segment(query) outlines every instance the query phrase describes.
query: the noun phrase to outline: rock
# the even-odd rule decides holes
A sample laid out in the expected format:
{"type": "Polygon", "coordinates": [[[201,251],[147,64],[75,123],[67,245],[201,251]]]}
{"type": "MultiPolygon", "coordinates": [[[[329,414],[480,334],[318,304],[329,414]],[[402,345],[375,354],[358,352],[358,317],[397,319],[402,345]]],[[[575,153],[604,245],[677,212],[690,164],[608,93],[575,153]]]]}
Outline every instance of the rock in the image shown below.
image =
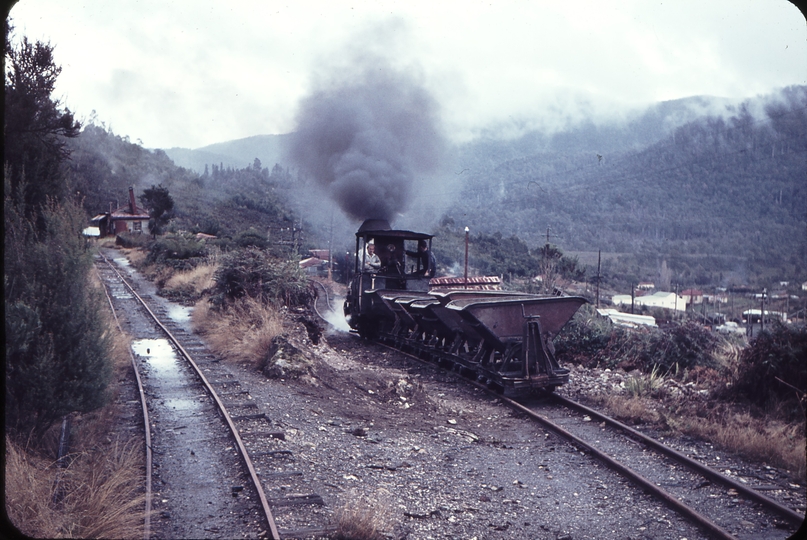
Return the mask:
{"type": "Polygon", "coordinates": [[[313,361],[308,357],[306,353],[291,343],[283,336],[276,336],[272,340],[262,365],[261,370],[266,377],[273,378],[297,378],[303,375],[311,374],[313,367],[313,361]]]}

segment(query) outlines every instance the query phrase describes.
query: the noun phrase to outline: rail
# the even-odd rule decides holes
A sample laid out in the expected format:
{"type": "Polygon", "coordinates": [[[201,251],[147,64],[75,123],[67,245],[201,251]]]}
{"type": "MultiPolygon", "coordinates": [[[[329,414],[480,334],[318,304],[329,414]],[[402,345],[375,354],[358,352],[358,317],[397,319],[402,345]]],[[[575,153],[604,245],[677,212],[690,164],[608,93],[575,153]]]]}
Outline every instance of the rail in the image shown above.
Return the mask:
{"type": "MultiPolygon", "coordinates": [[[[512,408],[527,415],[576,446],[583,448],[607,466],[633,481],[681,514],[693,520],[713,537],[728,540],[736,540],[735,537],[695,509],[688,506],[635,471],[620,463],[582,439],[576,436],[555,423],[518,402],[490,389],[486,385],[467,379],[469,383],[500,400],[512,408]]],[[[663,454],[676,460],[693,470],[744,495],[783,517],[792,524],[799,526],[804,522],[805,517],[772,499],[748,487],[743,485],[655,440],[599,412],[561,396],[552,395],[552,399],[563,405],[583,412],[627,433],[663,454]]],[[[375,342],[380,345],[403,354],[421,363],[433,365],[419,357],[383,343],[375,342]]]]}
{"type": "MultiPolygon", "coordinates": [[[[251,480],[255,487],[264,513],[272,540],[280,540],[280,535],[263,488],[251,459],[236,426],[223,403],[197,364],[176,338],[151,310],[147,304],[107,258],[101,254],[104,260],[116,274],[121,281],[174,345],[179,353],[187,360],[202,382],[206,390],[214,401],[219,411],[227,424],[234,439],[238,450],[248,470],[251,480]]],[[[150,482],[151,475],[149,473],[148,477],[150,482]]],[[[141,398],[145,398],[141,392],[141,398]]]]}

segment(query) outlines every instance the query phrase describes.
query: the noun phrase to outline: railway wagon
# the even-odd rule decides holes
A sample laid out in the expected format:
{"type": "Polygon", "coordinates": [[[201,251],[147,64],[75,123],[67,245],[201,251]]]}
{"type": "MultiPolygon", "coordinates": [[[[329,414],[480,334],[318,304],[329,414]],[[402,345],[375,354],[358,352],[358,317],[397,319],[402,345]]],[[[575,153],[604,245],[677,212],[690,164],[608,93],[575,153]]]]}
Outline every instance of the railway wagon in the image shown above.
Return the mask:
{"type": "Polygon", "coordinates": [[[417,257],[417,245],[424,244],[431,250],[432,235],[404,230],[393,230],[385,220],[366,220],[357,231],[354,276],[350,283],[344,307],[345,316],[352,329],[365,338],[379,341],[457,371],[507,395],[516,395],[537,390],[553,391],[556,387],[568,382],[569,370],[561,367],[555,358],[552,340],[585,301],[583,297],[526,294],[517,292],[461,289],[449,291],[429,291],[430,274],[422,266],[423,257],[417,257]]]}

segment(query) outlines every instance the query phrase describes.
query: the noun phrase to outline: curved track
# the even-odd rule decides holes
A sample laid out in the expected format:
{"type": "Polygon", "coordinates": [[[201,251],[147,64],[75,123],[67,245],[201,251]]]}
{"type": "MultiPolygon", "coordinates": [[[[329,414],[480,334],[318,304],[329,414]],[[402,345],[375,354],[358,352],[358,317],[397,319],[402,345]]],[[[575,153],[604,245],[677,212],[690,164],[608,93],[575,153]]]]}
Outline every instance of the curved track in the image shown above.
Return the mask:
{"type": "MultiPolygon", "coordinates": [[[[594,457],[702,528],[708,537],[735,540],[739,538],[782,538],[785,531],[795,532],[804,522],[805,516],[697,461],[599,412],[561,396],[547,394],[536,399],[516,401],[492,391],[484,385],[469,379],[470,383],[538,422],[582,451],[594,457]],[[620,432],[608,444],[603,433],[605,427],[620,432]],[[622,457],[616,459],[612,456],[628,456],[632,466],[627,466],[622,457]],[[577,412],[577,420],[570,420],[569,411],[577,412]],[[676,488],[673,493],[662,489],[662,485],[676,488]],[[645,446],[639,452],[635,448],[637,444],[645,446]],[[707,517],[706,512],[719,517],[707,517]],[[588,427],[580,429],[575,424],[588,427]],[[636,467],[641,467],[641,474],[636,467]]],[[[407,352],[382,344],[422,363],[433,364],[407,352]]]]}
{"type": "Polygon", "coordinates": [[[267,498],[262,481],[282,479],[286,490],[291,478],[302,475],[285,467],[294,460],[292,453],[281,448],[286,435],[281,431],[266,431],[266,425],[272,422],[260,409],[248,392],[206,348],[198,339],[168,320],[164,308],[147,295],[142,295],[102,253],[98,268],[114,313],[123,309],[123,318],[132,320],[144,316],[150,319],[153,330],[145,335],[164,337],[159,339],[144,339],[133,365],[139,381],[141,372],[145,374],[145,389],[141,390],[141,403],[145,415],[152,411],[151,417],[146,416],[147,487],[150,491],[152,448],[160,463],[153,466],[157,473],[153,511],[151,496],[147,496],[145,536],[198,535],[204,537],[267,536],[274,539],[319,537],[333,531],[329,525],[311,526],[318,521],[305,510],[325,504],[317,493],[267,498]],[[161,339],[168,340],[172,352],[182,361],[167,367],[153,357],[161,339]],[[167,521],[175,524],[179,518],[183,523],[197,519],[207,520],[198,530],[168,529],[167,521]],[[287,529],[279,529],[276,523],[278,511],[282,517],[287,529]],[[171,381],[168,385],[155,380],[160,372],[171,381]],[[228,496],[215,499],[211,492],[224,490],[228,496]],[[219,418],[229,433],[218,433],[219,418]],[[261,524],[255,522],[258,513],[263,516],[261,524]],[[174,469],[188,471],[171,475],[174,469]],[[185,487],[190,495],[179,495],[185,487]],[[262,462],[257,468],[252,460],[262,462]],[[201,396],[198,387],[205,389],[201,396]]]}

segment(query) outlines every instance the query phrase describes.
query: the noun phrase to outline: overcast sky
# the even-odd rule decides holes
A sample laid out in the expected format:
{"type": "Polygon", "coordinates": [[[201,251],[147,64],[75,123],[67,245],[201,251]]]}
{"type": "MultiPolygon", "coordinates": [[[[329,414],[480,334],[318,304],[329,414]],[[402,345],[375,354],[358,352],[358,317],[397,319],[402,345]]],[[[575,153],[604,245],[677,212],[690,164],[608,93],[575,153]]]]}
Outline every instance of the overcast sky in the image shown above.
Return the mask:
{"type": "Polygon", "coordinates": [[[393,66],[417,75],[440,104],[446,132],[455,140],[468,139],[491,125],[504,129],[551,126],[564,119],[613,113],[623,108],[694,95],[746,98],[793,84],[807,84],[807,24],[798,9],[785,0],[563,1],[406,0],[402,1],[238,0],[207,2],[203,0],[22,0],[10,11],[17,35],[50,42],[63,69],[55,94],[82,119],[93,112],[116,133],[150,148],[195,147],[254,135],[284,133],[294,130],[297,107],[321,72],[338,67],[358,49],[385,56],[393,66]]]}

